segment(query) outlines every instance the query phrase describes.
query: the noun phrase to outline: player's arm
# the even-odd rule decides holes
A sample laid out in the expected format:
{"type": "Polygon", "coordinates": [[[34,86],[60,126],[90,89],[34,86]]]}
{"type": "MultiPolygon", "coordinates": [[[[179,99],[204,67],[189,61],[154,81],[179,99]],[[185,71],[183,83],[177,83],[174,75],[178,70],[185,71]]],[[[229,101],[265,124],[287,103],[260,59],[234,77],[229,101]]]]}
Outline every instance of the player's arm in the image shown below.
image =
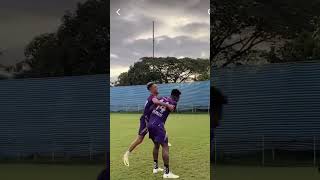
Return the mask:
{"type": "Polygon", "coordinates": [[[152,101],[154,104],[166,107],[171,111],[173,111],[175,108],[175,106],[170,104],[165,103],[156,98],[153,98],[152,101]]]}

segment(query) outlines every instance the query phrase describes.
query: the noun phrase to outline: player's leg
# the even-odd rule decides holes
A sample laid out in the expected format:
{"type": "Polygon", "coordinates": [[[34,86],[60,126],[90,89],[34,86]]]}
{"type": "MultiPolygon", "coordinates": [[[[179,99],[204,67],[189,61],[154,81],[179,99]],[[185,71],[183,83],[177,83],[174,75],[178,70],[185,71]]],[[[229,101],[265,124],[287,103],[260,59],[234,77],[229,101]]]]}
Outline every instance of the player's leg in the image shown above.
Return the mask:
{"type": "Polygon", "coordinates": [[[153,169],[153,173],[155,174],[159,172],[161,172],[164,170],[158,166],[158,157],[159,153],[160,145],[159,143],[154,142],[153,155],[154,165],[153,169]]]}
{"type": "Polygon", "coordinates": [[[174,174],[170,171],[169,164],[169,147],[167,142],[163,143],[161,143],[162,149],[162,156],[164,164],[164,173],[163,178],[168,179],[174,179],[179,178],[179,176],[174,174]]]}
{"type": "Polygon", "coordinates": [[[158,167],[158,157],[159,153],[160,145],[159,143],[154,142],[153,155],[154,165],[154,169],[157,169],[158,167]]]}
{"type": "Polygon", "coordinates": [[[136,138],[131,144],[128,149],[128,153],[129,151],[130,153],[139,145],[143,142],[145,136],[143,135],[138,135],[136,138]]]}
{"type": "Polygon", "coordinates": [[[157,126],[153,129],[150,129],[150,136],[154,137],[153,138],[153,141],[158,143],[161,145],[162,149],[162,156],[164,164],[164,171],[163,178],[168,179],[175,179],[180,177],[176,175],[171,172],[169,168],[169,154],[168,137],[165,128],[163,124],[161,126],[161,124],[157,126]]]}
{"type": "Polygon", "coordinates": [[[145,136],[143,135],[138,135],[136,139],[132,142],[128,149],[125,153],[123,157],[123,161],[126,166],[129,166],[129,156],[132,151],[140,144],[143,142],[145,136]]]}
{"type": "MultiPolygon", "coordinates": [[[[172,145],[172,144],[168,142],[168,146],[171,147],[172,145]]],[[[167,135],[166,133],[166,137],[168,137],[168,133],[166,131],[167,135]]]]}
{"type": "Polygon", "coordinates": [[[140,125],[138,135],[136,139],[132,142],[128,149],[125,153],[123,157],[123,161],[126,166],[129,166],[129,156],[132,151],[139,145],[143,142],[145,136],[148,132],[147,126],[147,122],[145,118],[142,117],[140,120],[140,125]]]}
{"type": "MultiPolygon", "coordinates": [[[[155,144],[160,144],[162,148],[162,156],[165,168],[165,172],[163,176],[163,178],[167,179],[168,178],[179,178],[179,176],[173,174],[169,169],[169,151],[168,140],[164,126],[165,125],[157,124],[149,125],[149,135],[155,144]]],[[[154,152],[154,160],[156,160],[158,156],[158,153],[159,147],[155,147],[154,152]]]]}
{"type": "Polygon", "coordinates": [[[165,173],[169,173],[170,172],[169,169],[169,146],[165,143],[161,144],[162,146],[162,156],[164,164],[165,170],[164,168],[165,172],[165,173]]]}

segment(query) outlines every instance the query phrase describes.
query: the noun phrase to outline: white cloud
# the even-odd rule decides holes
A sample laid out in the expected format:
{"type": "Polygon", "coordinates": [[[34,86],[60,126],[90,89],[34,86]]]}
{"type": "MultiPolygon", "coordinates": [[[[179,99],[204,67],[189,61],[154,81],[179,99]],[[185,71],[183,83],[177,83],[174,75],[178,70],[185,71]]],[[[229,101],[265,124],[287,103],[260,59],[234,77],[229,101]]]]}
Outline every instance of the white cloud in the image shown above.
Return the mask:
{"type": "Polygon", "coordinates": [[[120,57],[116,54],[110,53],[110,58],[118,59],[120,57]]]}
{"type": "Polygon", "coordinates": [[[113,81],[117,80],[117,77],[123,72],[124,72],[128,71],[129,67],[125,66],[112,66],[114,67],[110,67],[110,80],[113,81]]]}
{"type": "Polygon", "coordinates": [[[208,58],[208,52],[206,52],[202,51],[201,54],[201,58],[208,58]]]}
{"type": "Polygon", "coordinates": [[[113,77],[117,76],[122,72],[127,71],[130,65],[139,60],[139,58],[147,56],[152,56],[152,21],[155,21],[155,57],[164,56],[200,58],[208,58],[210,51],[210,17],[207,12],[210,7],[210,0],[204,0],[137,0],[133,1],[119,0],[111,0],[111,9],[116,9],[121,8],[122,14],[120,17],[117,15],[111,15],[111,52],[121,56],[121,58],[115,59],[111,59],[111,71],[113,77]]]}

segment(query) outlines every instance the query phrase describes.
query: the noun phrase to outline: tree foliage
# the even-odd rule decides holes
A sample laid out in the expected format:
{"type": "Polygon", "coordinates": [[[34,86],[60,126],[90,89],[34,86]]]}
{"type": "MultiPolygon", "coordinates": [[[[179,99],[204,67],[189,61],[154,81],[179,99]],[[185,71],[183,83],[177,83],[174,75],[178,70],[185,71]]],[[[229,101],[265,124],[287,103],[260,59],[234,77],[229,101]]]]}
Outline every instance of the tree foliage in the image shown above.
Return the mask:
{"type": "Polygon", "coordinates": [[[319,60],[320,58],[320,19],[319,17],[315,17],[311,22],[312,28],[311,30],[306,30],[302,32],[297,34],[294,38],[286,40],[283,44],[283,45],[277,48],[276,47],[272,47],[270,51],[267,54],[267,60],[271,63],[279,63],[296,62],[300,61],[319,60]]]}
{"type": "Polygon", "coordinates": [[[137,62],[129,68],[128,72],[125,72],[119,75],[118,80],[116,84],[117,86],[134,85],[142,85],[147,83],[151,81],[158,83],[179,83],[181,82],[192,81],[209,80],[210,77],[209,72],[209,67],[210,67],[208,59],[198,59],[186,58],[178,59],[174,57],[159,57],[154,59],[151,57],[142,57],[141,61],[137,62]]]}
{"type": "Polygon", "coordinates": [[[293,62],[302,61],[315,60],[319,60],[320,58],[320,40],[316,38],[314,38],[313,34],[310,32],[305,32],[303,33],[302,33],[296,38],[291,41],[288,42],[275,53],[276,58],[270,58],[269,60],[271,63],[284,62],[293,62]],[[274,62],[274,59],[278,60],[274,62]]]}
{"type": "Polygon", "coordinates": [[[212,14],[211,12],[211,59],[214,66],[224,67],[242,60],[242,59],[250,54],[258,46],[269,46],[283,41],[294,38],[299,34],[304,31],[312,29],[310,22],[319,12],[316,7],[320,7],[320,2],[317,0],[313,0],[306,2],[298,0],[281,0],[277,1],[263,0],[216,0],[211,3],[212,14]]]}
{"type": "Polygon", "coordinates": [[[46,76],[84,75],[89,74],[100,74],[107,73],[109,70],[108,64],[109,52],[109,19],[107,15],[108,11],[108,2],[105,0],[89,0],[84,3],[78,4],[78,8],[74,13],[68,12],[63,16],[61,24],[56,33],[43,34],[36,37],[29,43],[25,49],[25,62],[29,65],[31,69],[29,72],[25,72],[23,76],[41,77],[46,76]]]}

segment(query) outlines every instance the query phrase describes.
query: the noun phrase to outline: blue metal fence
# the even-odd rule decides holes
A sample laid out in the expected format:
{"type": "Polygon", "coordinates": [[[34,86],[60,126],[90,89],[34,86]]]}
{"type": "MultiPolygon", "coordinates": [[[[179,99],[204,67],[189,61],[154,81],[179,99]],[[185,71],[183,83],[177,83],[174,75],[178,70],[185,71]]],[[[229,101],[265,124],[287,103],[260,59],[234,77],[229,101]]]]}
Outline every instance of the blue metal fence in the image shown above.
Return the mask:
{"type": "Polygon", "coordinates": [[[275,64],[259,66],[242,66],[235,68],[218,70],[213,72],[213,84],[220,89],[228,96],[229,104],[224,107],[224,119],[220,127],[216,131],[216,148],[218,154],[230,154],[258,152],[261,160],[265,160],[265,152],[269,150],[273,158],[276,151],[299,151],[310,152],[310,159],[316,164],[317,158],[316,154],[320,151],[320,63],[298,63],[296,64],[275,64]]]}
{"type": "MultiPolygon", "coordinates": [[[[178,111],[207,111],[209,107],[209,103],[210,91],[209,92],[210,85],[210,81],[204,81],[200,82],[185,83],[173,84],[158,84],[160,96],[170,96],[171,89],[178,88],[182,93],[180,100],[178,104],[178,111]]],[[[147,97],[149,96],[149,92],[147,90],[145,85],[141,85],[137,86],[129,86],[111,87],[111,112],[130,111],[142,111],[147,97]]]]}
{"type": "Polygon", "coordinates": [[[105,75],[95,75],[91,76],[84,76],[38,79],[0,80],[0,156],[3,157],[27,156],[31,154],[38,154],[54,156],[58,157],[59,153],[70,156],[89,156],[97,154],[103,154],[107,151],[109,138],[108,133],[109,129],[108,102],[109,97],[108,77],[105,75]]]}

